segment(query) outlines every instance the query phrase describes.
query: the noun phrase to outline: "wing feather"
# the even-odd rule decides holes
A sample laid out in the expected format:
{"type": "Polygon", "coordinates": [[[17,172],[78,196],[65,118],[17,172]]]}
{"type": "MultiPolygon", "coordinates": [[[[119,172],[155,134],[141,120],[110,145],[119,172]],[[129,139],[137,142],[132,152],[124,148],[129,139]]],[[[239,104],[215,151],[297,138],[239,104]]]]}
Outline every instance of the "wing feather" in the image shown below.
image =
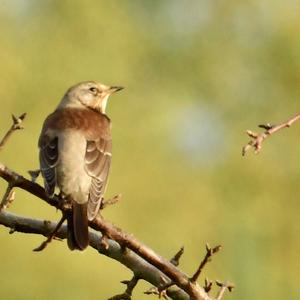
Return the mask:
{"type": "Polygon", "coordinates": [[[90,220],[94,219],[98,212],[101,202],[107,183],[108,177],[111,161],[111,153],[112,143],[110,139],[101,138],[96,141],[87,141],[86,151],[85,158],[85,167],[88,175],[92,177],[91,188],[90,186],[88,205],[88,219],[90,220]]]}
{"type": "Polygon", "coordinates": [[[54,195],[56,183],[56,168],[55,168],[58,162],[58,137],[56,137],[51,140],[45,136],[40,146],[40,150],[39,155],[41,172],[44,179],[44,184],[47,195],[51,197],[54,195]]]}

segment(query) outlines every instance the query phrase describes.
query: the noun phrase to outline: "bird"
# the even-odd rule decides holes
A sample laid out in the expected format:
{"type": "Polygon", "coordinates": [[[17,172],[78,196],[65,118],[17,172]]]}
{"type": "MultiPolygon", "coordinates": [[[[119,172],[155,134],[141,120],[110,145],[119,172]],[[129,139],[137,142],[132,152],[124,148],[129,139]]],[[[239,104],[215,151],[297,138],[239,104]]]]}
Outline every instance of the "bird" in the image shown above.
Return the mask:
{"type": "Polygon", "coordinates": [[[85,81],[70,87],[64,95],[54,112],[47,116],[43,124],[38,143],[39,151],[40,170],[44,181],[45,192],[49,198],[54,196],[56,188],[58,188],[61,201],[65,201],[70,204],[71,210],[67,215],[67,243],[70,250],[84,250],[89,244],[88,222],[92,220],[97,216],[107,184],[112,155],[111,119],[106,115],[106,109],[109,96],[114,93],[124,88],[120,86],[108,86],[95,81],[85,81]]]}

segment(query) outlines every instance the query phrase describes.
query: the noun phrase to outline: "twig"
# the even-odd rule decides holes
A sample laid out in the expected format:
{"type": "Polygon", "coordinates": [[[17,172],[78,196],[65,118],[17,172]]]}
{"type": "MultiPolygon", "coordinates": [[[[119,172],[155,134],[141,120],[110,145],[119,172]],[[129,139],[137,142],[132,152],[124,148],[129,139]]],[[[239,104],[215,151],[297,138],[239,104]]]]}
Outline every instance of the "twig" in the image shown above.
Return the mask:
{"type": "Polygon", "coordinates": [[[139,280],[139,278],[138,277],[134,275],[131,280],[124,280],[120,282],[126,285],[126,291],[122,294],[117,295],[110,298],[107,300],[131,300],[131,298],[133,290],[137,284],[139,280]]]}
{"type": "Polygon", "coordinates": [[[3,196],[0,206],[0,212],[5,209],[7,209],[14,200],[15,198],[15,191],[13,189],[14,185],[11,183],[9,183],[6,190],[5,194],[3,196]]]}
{"type": "Polygon", "coordinates": [[[216,300],[220,300],[222,299],[224,295],[226,290],[228,289],[230,293],[234,288],[235,286],[231,283],[227,281],[228,282],[223,283],[217,280],[216,283],[220,288],[220,289],[217,295],[216,300]]]}
{"type": "Polygon", "coordinates": [[[156,295],[160,298],[166,299],[167,300],[169,299],[167,294],[166,289],[160,290],[160,289],[155,287],[151,287],[151,288],[143,293],[146,295],[156,295]]]}
{"type": "Polygon", "coordinates": [[[117,203],[121,200],[122,196],[121,194],[117,194],[119,195],[115,195],[113,198],[107,199],[103,199],[101,203],[100,208],[102,210],[108,206],[113,205],[117,203]]]}
{"type": "MultiPolygon", "coordinates": [[[[152,287],[143,293],[149,295],[155,294],[153,295],[157,295],[160,297],[167,298],[167,291],[171,286],[175,285],[175,283],[171,281],[165,281],[163,284],[158,287],[152,287]]],[[[174,266],[178,266],[179,265],[179,261],[184,252],[184,247],[181,247],[177,253],[170,259],[170,261],[174,266]]],[[[162,279],[164,282],[163,278],[162,279]]]]}
{"type": "Polygon", "coordinates": [[[184,252],[184,247],[181,247],[179,251],[173,256],[175,257],[172,257],[170,261],[174,266],[178,266],[179,265],[179,261],[184,252]]]}
{"type": "Polygon", "coordinates": [[[53,231],[51,233],[45,241],[41,243],[41,245],[33,249],[33,251],[38,252],[39,252],[45,249],[47,246],[52,240],[56,235],[62,226],[63,222],[66,220],[66,216],[67,215],[63,214],[60,220],[57,224],[53,231]]]}
{"type": "Polygon", "coordinates": [[[36,182],[36,180],[40,174],[41,170],[39,169],[35,169],[37,170],[29,170],[28,172],[31,178],[32,183],[33,182],[36,182]]]}
{"type": "Polygon", "coordinates": [[[221,245],[215,246],[217,247],[211,248],[207,243],[206,245],[206,254],[204,258],[200,264],[198,268],[194,274],[191,279],[191,282],[195,283],[200,275],[205,265],[210,261],[211,261],[211,257],[221,249],[221,245]]]}
{"type": "Polygon", "coordinates": [[[258,127],[265,129],[265,131],[261,133],[252,132],[252,131],[248,130],[246,131],[247,135],[252,139],[242,148],[242,153],[243,157],[252,147],[254,149],[254,153],[257,154],[262,150],[262,145],[263,141],[273,134],[281,130],[281,129],[288,128],[294,123],[299,120],[300,120],[300,114],[297,115],[289,119],[285,122],[278,124],[279,125],[263,124],[259,125],[258,127]]]}
{"type": "Polygon", "coordinates": [[[213,281],[211,281],[207,278],[205,278],[204,289],[207,293],[209,293],[212,287],[213,283],[213,281]]]}
{"type": "Polygon", "coordinates": [[[6,133],[2,139],[0,143],[0,149],[1,151],[14,131],[19,130],[24,128],[21,125],[26,116],[26,113],[24,113],[18,117],[16,117],[13,115],[12,114],[13,123],[9,130],[6,133]]]}
{"type": "Polygon", "coordinates": [[[129,295],[130,297],[132,294],[132,292],[135,287],[137,284],[139,280],[139,278],[138,277],[134,275],[131,280],[127,281],[125,280],[120,283],[122,283],[127,285],[127,287],[125,293],[129,295]]]}

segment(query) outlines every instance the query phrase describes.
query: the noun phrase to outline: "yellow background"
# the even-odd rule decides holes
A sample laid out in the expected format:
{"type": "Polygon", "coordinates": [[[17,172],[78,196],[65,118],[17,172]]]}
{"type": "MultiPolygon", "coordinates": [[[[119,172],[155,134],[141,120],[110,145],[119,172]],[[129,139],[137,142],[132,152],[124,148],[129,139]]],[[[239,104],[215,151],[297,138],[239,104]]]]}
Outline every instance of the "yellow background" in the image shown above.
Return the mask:
{"type": "MultiPolygon", "coordinates": [[[[151,247],[166,258],[171,257],[183,244],[186,250],[180,268],[191,275],[204,255],[204,243],[222,244],[224,248],[205,269],[205,275],[211,279],[232,280],[238,287],[232,295],[226,295],[226,299],[287,299],[295,300],[300,298],[299,284],[300,270],[299,212],[300,208],[299,125],[280,133],[266,142],[260,155],[249,154],[246,158],[241,158],[241,148],[248,140],[244,132],[260,123],[281,121],[299,112],[300,52],[300,5],[298,1],[256,0],[224,0],[102,1],[0,0],[1,67],[0,84],[0,134],[3,135],[10,124],[10,114],[28,113],[24,131],[15,134],[0,155],[0,160],[11,168],[27,176],[26,171],[38,167],[37,141],[43,120],[55,107],[67,88],[80,81],[93,79],[107,84],[126,86],[125,90],[111,97],[107,112],[113,121],[113,160],[107,198],[122,192],[123,198],[119,204],[104,211],[104,216],[151,247]]],[[[105,299],[125,290],[118,281],[131,278],[131,274],[125,267],[89,249],[83,253],[69,251],[65,242],[54,242],[42,253],[31,252],[45,238],[17,233],[9,236],[8,229],[0,227],[1,282],[0,299],[40,299],[105,299]]],[[[26,216],[57,220],[61,216],[53,208],[27,193],[17,190],[16,199],[10,210],[26,216]]],[[[134,293],[134,299],[151,299],[142,293],[150,285],[141,283],[134,293]]],[[[3,194],[6,185],[1,179],[0,187],[3,194]]]]}

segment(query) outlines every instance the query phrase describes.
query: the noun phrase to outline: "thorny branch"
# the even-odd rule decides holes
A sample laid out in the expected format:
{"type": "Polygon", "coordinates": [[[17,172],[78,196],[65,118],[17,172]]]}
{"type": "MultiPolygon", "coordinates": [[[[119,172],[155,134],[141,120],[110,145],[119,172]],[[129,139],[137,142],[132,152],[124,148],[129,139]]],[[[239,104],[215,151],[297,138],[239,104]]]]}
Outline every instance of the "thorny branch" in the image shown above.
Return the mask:
{"type": "MultiPolygon", "coordinates": [[[[90,230],[90,246],[105,255],[117,260],[132,270],[134,276],[130,281],[126,282],[127,286],[126,293],[128,295],[127,299],[131,299],[132,291],[139,279],[143,279],[157,287],[165,285],[169,283],[168,296],[174,299],[214,300],[210,297],[203,288],[181,271],[171,262],[158,255],[151,249],[137,240],[133,235],[124,232],[100,216],[98,216],[93,221],[89,222],[89,226],[96,231],[90,230]],[[105,243],[101,242],[105,238],[105,243]]],[[[0,163],[0,176],[8,182],[8,187],[2,202],[2,211],[0,211],[0,224],[10,228],[10,233],[17,232],[40,234],[49,238],[41,246],[42,249],[53,237],[53,232],[55,233],[55,237],[63,239],[67,236],[67,227],[63,223],[64,218],[61,219],[59,223],[28,218],[16,215],[5,211],[6,205],[12,198],[12,188],[20,188],[28,192],[52,206],[54,206],[62,212],[63,216],[70,211],[70,207],[66,205],[56,196],[50,199],[46,196],[44,188],[34,182],[27,179],[0,163]]],[[[16,130],[22,128],[20,124],[25,117],[25,113],[18,118],[13,117],[13,124],[0,143],[0,149],[5,145],[10,135],[16,130]]],[[[174,258],[176,262],[182,254],[181,250],[174,258]]],[[[220,300],[222,296],[218,296],[220,300]]]]}
{"type": "Polygon", "coordinates": [[[229,292],[233,292],[231,291],[233,290],[235,286],[231,283],[227,281],[228,282],[223,283],[219,281],[216,281],[216,283],[220,288],[220,290],[216,298],[216,300],[221,300],[224,295],[225,292],[228,288],[229,292]]]}
{"type": "Polygon", "coordinates": [[[0,149],[1,151],[14,131],[23,129],[23,127],[21,125],[26,116],[26,113],[24,113],[18,117],[15,117],[13,114],[12,117],[13,123],[9,130],[7,132],[2,139],[0,143],[0,149]]]}
{"type": "Polygon", "coordinates": [[[217,247],[211,248],[207,243],[206,245],[206,254],[204,258],[200,264],[198,268],[194,274],[191,279],[191,282],[196,282],[200,275],[203,269],[207,263],[211,261],[211,257],[221,249],[221,245],[215,246],[217,247]]]}
{"type": "MultiPolygon", "coordinates": [[[[164,283],[157,287],[152,287],[146,291],[145,290],[144,294],[149,295],[158,295],[159,299],[160,298],[168,299],[168,295],[170,292],[170,287],[174,286],[174,282],[170,281],[165,281],[164,283]]],[[[181,247],[177,253],[170,259],[170,261],[173,265],[177,267],[179,265],[179,261],[182,256],[184,252],[184,247],[181,247]]]]}
{"type": "Polygon", "coordinates": [[[249,150],[253,148],[254,149],[254,153],[257,154],[261,151],[264,140],[271,136],[273,134],[281,130],[281,129],[288,128],[294,123],[300,120],[300,114],[297,115],[289,119],[285,122],[281,123],[277,125],[265,124],[257,125],[261,128],[266,130],[265,131],[261,133],[254,132],[249,130],[246,131],[247,135],[252,139],[242,148],[242,155],[244,156],[249,150]]]}
{"type": "MultiPolygon", "coordinates": [[[[9,138],[16,130],[20,130],[23,129],[22,125],[21,125],[24,120],[26,116],[26,113],[22,113],[19,117],[14,117],[16,116],[12,115],[12,119],[13,123],[0,142],[0,151],[3,149],[7,142],[9,138]]],[[[4,209],[8,208],[10,204],[14,201],[15,193],[14,189],[13,191],[14,186],[14,182],[10,181],[8,184],[5,194],[3,196],[2,200],[0,204],[0,212],[4,209]]]]}

